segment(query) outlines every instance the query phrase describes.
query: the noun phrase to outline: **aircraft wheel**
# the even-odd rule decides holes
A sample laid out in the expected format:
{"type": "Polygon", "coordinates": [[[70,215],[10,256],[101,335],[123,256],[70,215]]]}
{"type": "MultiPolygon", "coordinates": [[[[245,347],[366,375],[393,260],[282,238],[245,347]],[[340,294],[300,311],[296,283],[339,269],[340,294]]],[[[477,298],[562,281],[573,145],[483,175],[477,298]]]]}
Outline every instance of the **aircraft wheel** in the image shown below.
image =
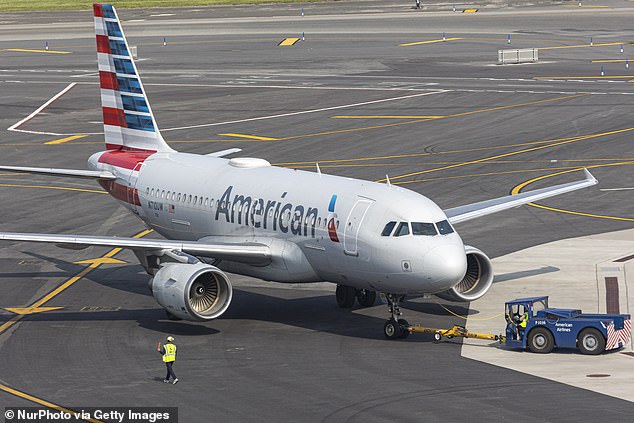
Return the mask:
{"type": "Polygon", "coordinates": [[[587,328],[580,332],[578,339],[578,348],[582,354],[591,355],[597,355],[602,353],[605,349],[605,339],[601,333],[597,329],[593,328],[587,328]]]}
{"type": "Polygon", "coordinates": [[[410,334],[409,330],[408,332],[408,327],[410,326],[407,320],[403,319],[398,319],[398,323],[401,330],[401,334],[398,338],[407,339],[410,334]]]}
{"type": "Polygon", "coordinates": [[[548,329],[541,327],[537,327],[529,332],[527,343],[529,348],[531,352],[538,353],[549,353],[553,350],[554,346],[554,339],[552,333],[548,329]]]}
{"type": "Polygon", "coordinates": [[[358,302],[362,307],[370,307],[374,305],[376,301],[376,292],[371,290],[361,289],[357,290],[356,294],[358,302]]]}
{"type": "Polygon", "coordinates": [[[434,339],[436,342],[440,342],[442,338],[442,335],[440,333],[436,332],[435,334],[434,332],[434,339]]]}
{"type": "Polygon", "coordinates": [[[356,295],[356,288],[350,287],[343,285],[337,285],[336,292],[336,299],[337,303],[340,308],[351,308],[354,304],[355,299],[356,295]]]}
{"type": "Polygon", "coordinates": [[[384,327],[384,335],[389,339],[396,339],[400,337],[401,337],[401,328],[398,322],[393,319],[390,319],[385,322],[384,327]]]}

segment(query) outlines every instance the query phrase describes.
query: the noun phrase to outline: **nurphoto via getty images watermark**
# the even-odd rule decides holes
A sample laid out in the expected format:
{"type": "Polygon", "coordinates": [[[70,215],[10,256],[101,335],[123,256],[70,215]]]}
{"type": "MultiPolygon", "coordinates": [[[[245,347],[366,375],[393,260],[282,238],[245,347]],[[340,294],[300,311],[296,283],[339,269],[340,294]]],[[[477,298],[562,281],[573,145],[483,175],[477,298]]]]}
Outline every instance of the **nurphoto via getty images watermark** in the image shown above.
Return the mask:
{"type": "Polygon", "coordinates": [[[119,423],[178,423],[178,409],[173,407],[78,407],[70,409],[56,410],[56,409],[33,407],[6,407],[4,412],[5,422],[10,423],[48,423],[77,422],[86,421],[90,422],[119,423]]]}

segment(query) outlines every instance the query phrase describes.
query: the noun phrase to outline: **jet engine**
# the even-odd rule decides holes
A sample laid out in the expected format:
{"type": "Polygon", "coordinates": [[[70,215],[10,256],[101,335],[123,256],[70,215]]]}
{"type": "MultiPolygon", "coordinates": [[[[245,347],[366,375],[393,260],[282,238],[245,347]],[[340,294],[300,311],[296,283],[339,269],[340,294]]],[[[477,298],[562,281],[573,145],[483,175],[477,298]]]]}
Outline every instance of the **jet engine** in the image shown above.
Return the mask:
{"type": "Polygon", "coordinates": [[[492,264],[489,258],[483,252],[476,248],[469,246],[465,246],[465,251],[467,259],[467,268],[466,273],[462,280],[452,288],[446,291],[435,294],[439,297],[447,300],[461,302],[466,302],[475,300],[481,297],[488,291],[492,284],[494,276],[492,264]]]}
{"type": "Polygon", "coordinates": [[[232,286],[227,275],[216,267],[201,262],[193,264],[175,263],[164,263],[150,282],[152,293],[157,302],[172,315],[185,320],[196,321],[204,321],[216,318],[223,314],[230,304],[232,297],[232,286]]]}

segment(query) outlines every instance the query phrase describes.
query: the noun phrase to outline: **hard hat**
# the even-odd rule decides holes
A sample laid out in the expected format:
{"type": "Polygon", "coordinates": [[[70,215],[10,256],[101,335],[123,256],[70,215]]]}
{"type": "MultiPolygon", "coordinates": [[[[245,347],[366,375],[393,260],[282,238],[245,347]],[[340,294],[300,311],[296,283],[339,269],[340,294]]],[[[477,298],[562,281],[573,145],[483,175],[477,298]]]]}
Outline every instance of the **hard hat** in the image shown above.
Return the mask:
{"type": "Polygon", "coordinates": [[[170,336],[168,336],[167,339],[168,342],[172,342],[174,341],[174,337],[170,336]]]}

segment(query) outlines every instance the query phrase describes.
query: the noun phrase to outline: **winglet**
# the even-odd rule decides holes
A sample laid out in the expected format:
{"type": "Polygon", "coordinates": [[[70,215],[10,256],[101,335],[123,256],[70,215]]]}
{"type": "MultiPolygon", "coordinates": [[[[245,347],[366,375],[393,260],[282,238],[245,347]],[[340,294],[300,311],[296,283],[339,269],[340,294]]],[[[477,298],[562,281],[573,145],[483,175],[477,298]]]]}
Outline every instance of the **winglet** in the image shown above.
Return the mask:
{"type": "Polygon", "coordinates": [[[551,197],[594,185],[598,184],[598,180],[585,168],[583,168],[585,179],[580,181],[567,183],[526,192],[520,192],[507,196],[465,205],[444,210],[445,213],[452,224],[458,223],[505,210],[532,202],[551,197]]]}
{"type": "Polygon", "coordinates": [[[598,180],[591,174],[587,168],[583,168],[585,177],[588,182],[593,182],[593,184],[597,184],[598,182],[598,180]]]}

